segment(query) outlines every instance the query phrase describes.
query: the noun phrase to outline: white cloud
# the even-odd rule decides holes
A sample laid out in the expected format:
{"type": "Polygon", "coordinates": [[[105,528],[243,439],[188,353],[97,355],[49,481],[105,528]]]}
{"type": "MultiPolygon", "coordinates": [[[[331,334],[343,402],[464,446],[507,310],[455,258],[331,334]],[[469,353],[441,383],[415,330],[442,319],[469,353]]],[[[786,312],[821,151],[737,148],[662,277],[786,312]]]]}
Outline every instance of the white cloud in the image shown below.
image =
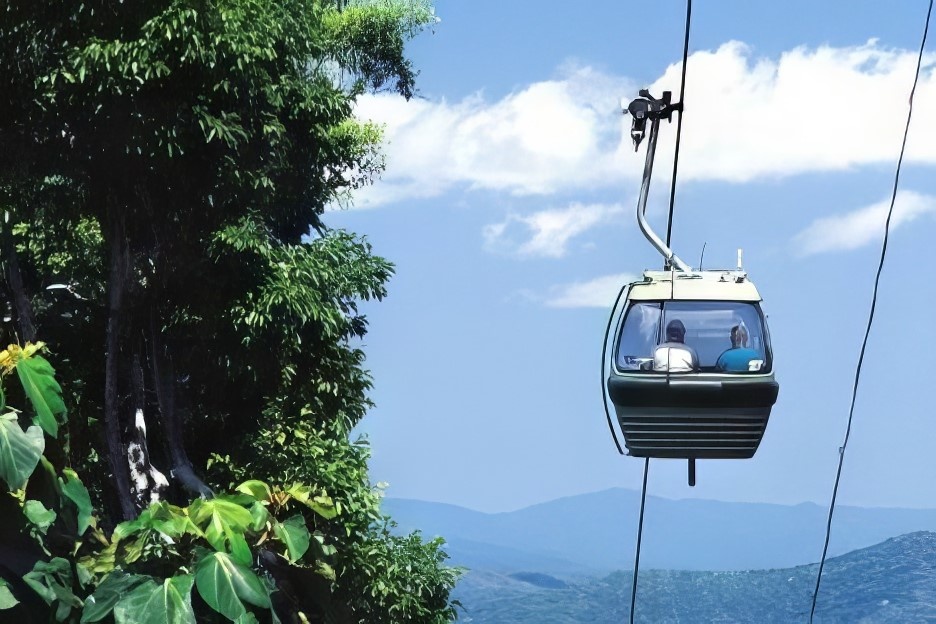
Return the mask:
{"type": "MultiPolygon", "coordinates": [[[[907,101],[918,52],[886,48],[873,41],[861,46],[838,48],[824,46],[814,49],[802,47],[783,53],[779,59],[754,59],[750,48],[739,42],[724,43],[717,51],[702,51],[691,56],[687,80],[687,106],[679,168],[684,180],[721,180],[741,182],[764,176],[780,176],[823,170],[839,170],[867,164],[896,161],[906,117],[907,101]]],[[[933,55],[929,55],[915,96],[914,121],[906,158],[912,162],[936,163],[936,144],[928,138],[936,135],[936,74],[933,55]]],[[[652,89],[678,88],[679,65],[670,66],[652,89]]],[[[661,135],[661,148],[672,146],[675,132],[661,135]]]]}
{"type": "Polygon", "coordinates": [[[617,102],[620,94],[635,90],[622,79],[605,76],[587,68],[567,68],[560,79],[535,83],[496,102],[487,102],[480,93],[456,103],[413,100],[406,102],[388,94],[367,95],[360,99],[357,110],[358,117],[385,124],[389,167],[382,181],[358,195],[358,205],[376,205],[407,197],[429,197],[437,195],[457,184],[477,189],[488,189],[520,194],[546,194],[569,188],[580,188],[607,178],[611,172],[603,170],[610,165],[605,155],[615,150],[623,127],[617,102]]]}
{"type": "Polygon", "coordinates": [[[550,294],[545,300],[545,304],[550,307],[569,308],[593,307],[610,309],[623,285],[632,282],[636,279],[634,275],[627,273],[603,276],[587,281],[555,286],[551,289],[550,294]]]}
{"type": "Polygon", "coordinates": [[[486,226],[483,231],[486,249],[532,257],[548,257],[557,258],[565,256],[570,241],[592,228],[619,216],[623,210],[622,206],[614,205],[574,203],[563,209],[546,210],[526,215],[509,214],[504,221],[486,226]]]}
{"type": "MultiPolygon", "coordinates": [[[[794,237],[793,243],[799,254],[803,256],[826,252],[851,250],[882,239],[885,221],[890,202],[890,198],[848,213],[818,219],[794,237]]],[[[925,214],[936,212],[936,197],[909,191],[900,191],[896,199],[891,224],[891,231],[925,214]]]]}
{"type": "MultiPolygon", "coordinates": [[[[687,101],[679,168],[682,180],[722,180],[734,182],[896,161],[917,52],[890,49],[872,41],[862,46],[797,48],[774,58],[758,58],[743,42],[729,42],[715,50],[692,53],[687,76],[687,101]]],[[[387,125],[388,170],[382,181],[358,195],[357,205],[377,205],[407,198],[434,197],[456,186],[521,194],[542,194],[631,184],[640,174],[644,158],[633,153],[628,132],[629,120],[619,113],[619,98],[637,93],[629,79],[605,75],[586,67],[563,68],[558,79],[534,83],[492,103],[480,93],[459,102],[412,100],[407,102],[386,93],[361,97],[356,114],[387,125]]],[[[911,162],[935,164],[936,152],[936,56],[928,55],[916,94],[914,120],[906,158],[911,162]]],[[[678,93],[680,66],[674,63],[649,88],[657,96],[665,89],[678,93]]],[[[664,123],[657,162],[669,162],[676,129],[664,123]]]]}

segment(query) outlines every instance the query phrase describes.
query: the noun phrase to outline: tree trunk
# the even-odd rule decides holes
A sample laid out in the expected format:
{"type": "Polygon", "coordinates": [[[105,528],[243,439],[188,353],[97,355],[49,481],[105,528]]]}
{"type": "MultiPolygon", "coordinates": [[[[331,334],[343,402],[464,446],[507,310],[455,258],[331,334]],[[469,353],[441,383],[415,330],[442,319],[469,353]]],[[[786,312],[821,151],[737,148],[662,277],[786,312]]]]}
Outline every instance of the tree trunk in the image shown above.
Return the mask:
{"type": "Polygon", "coordinates": [[[105,433],[108,449],[108,460],[114,480],[122,519],[129,520],[137,515],[131,491],[127,449],[123,443],[120,413],[119,378],[120,334],[124,313],[124,297],[130,276],[130,260],[123,211],[110,196],[107,205],[110,255],[110,264],[107,289],[108,311],[106,338],[104,417],[105,433]]]}
{"type": "Polygon", "coordinates": [[[145,417],[146,405],[142,359],[140,353],[140,341],[138,340],[133,354],[131,374],[133,389],[133,406],[135,418],[127,455],[134,498],[137,508],[142,508],[159,500],[169,484],[164,475],[152,465],[148,448],[147,429],[145,417]]]}
{"type": "Polygon", "coordinates": [[[36,329],[32,307],[25,290],[15,244],[10,230],[11,224],[3,224],[3,238],[4,256],[6,260],[6,278],[12,296],[16,322],[20,340],[24,342],[36,342],[36,329]]]}
{"type": "Polygon", "coordinates": [[[175,391],[176,378],[171,356],[162,340],[155,315],[152,316],[150,326],[150,343],[152,351],[152,366],[154,382],[164,436],[169,452],[172,466],[171,474],[185,489],[204,497],[213,497],[213,492],[195,473],[184,446],[183,423],[179,412],[176,408],[175,391]]]}

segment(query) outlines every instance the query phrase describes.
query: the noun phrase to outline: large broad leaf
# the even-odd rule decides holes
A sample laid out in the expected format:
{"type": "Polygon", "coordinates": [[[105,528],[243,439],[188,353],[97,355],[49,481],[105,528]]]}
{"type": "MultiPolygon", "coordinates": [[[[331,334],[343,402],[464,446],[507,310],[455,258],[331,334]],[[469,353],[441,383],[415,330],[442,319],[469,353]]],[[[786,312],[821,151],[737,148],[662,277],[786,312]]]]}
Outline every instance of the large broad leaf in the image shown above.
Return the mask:
{"type": "Polygon", "coordinates": [[[59,479],[64,496],[74,503],[77,509],[78,534],[79,538],[92,523],[92,505],[88,491],[79,478],[76,472],[70,469],[64,469],[65,480],[59,479]]]}
{"type": "Polygon", "coordinates": [[[261,532],[269,519],[269,513],[265,505],[258,501],[251,506],[250,511],[252,522],[250,529],[255,532],[261,532]]]}
{"type": "Polygon", "coordinates": [[[72,592],[73,578],[71,565],[68,560],[57,557],[48,562],[38,561],[32,570],[22,578],[47,604],[55,606],[55,615],[56,621],[63,622],[68,618],[73,608],[80,608],[82,604],[81,600],[72,592]]]}
{"type": "Polygon", "coordinates": [[[36,423],[53,438],[57,437],[58,425],[56,415],[65,415],[66,408],[61,396],[61,388],[54,377],[54,369],[45,359],[37,354],[17,361],[16,369],[21,382],[26,393],[36,412],[36,423]]]}
{"type": "Polygon", "coordinates": [[[146,581],[120,600],[114,608],[114,624],[189,624],[196,621],[191,602],[191,591],[194,581],[193,575],[183,575],[166,579],[161,585],[151,581],[146,581]]]}
{"type": "Polygon", "coordinates": [[[231,557],[224,553],[214,552],[203,558],[197,565],[195,573],[195,582],[201,596],[209,606],[232,621],[246,614],[245,602],[264,608],[270,608],[271,605],[267,589],[252,570],[235,562],[231,557]]]}
{"type": "MultiPolygon", "coordinates": [[[[196,499],[189,508],[189,513],[196,525],[202,527],[215,517],[222,521],[225,525],[242,530],[251,525],[252,518],[248,509],[233,499],[226,497],[218,497],[210,500],[196,499]]],[[[249,505],[255,501],[249,499],[244,502],[249,505]]]]}
{"type": "Polygon", "coordinates": [[[234,528],[221,520],[219,514],[211,515],[211,520],[204,532],[205,539],[217,550],[221,552],[229,551],[238,563],[249,566],[252,561],[252,555],[248,544],[241,528],[234,528]]]}
{"type": "Polygon", "coordinates": [[[272,492],[267,484],[258,480],[248,480],[237,486],[236,491],[243,493],[252,497],[258,501],[266,501],[270,499],[272,495],[272,492]]]}
{"type": "Polygon", "coordinates": [[[296,515],[291,517],[284,522],[275,522],[273,526],[275,535],[286,545],[287,551],[287,557],[290,562],[295,562],[301,558],[309,549],[311,536],[304,519],[301,515],[296,515]]]}
{"type": "Polygon", "coordinates": [[[46,534],[49,527],[53,524],[56,519],[57,515],[55,511],[46,509],[44,505],[38,500],[28,500],[24,502],[23,510],[24,514],[31,524],[33,524],[42,534],[46,534]]]}
{"type": "MultiPolygon", "coordinates": [[[[243,533],[255,523],[250,511],[241,505],[241,497],[233,498],[218,497],[207,501],[197,500],[189,507],[190,515],[194,523],[204,531],[204,536],[215,549],[222,552],[230,552],[241,565],[250,565],[252,558],[251,553],[243,533]]],[[[255,502],[247,497],[243,497],[248,504],[255,502]]]]}
{"type": "Polygon", "coordinates": [[[45,440],[41,429],[36,426],[31,426],[24,432],[20,426],[14,413],[0,415],[0,475],[6,482],[11,490],[22,489],[39,462],[45,447],[45,440]]]}
{"type": "Polygon", "coordinates": [[[19,602],[12,593],[6,581],[0,578],[0,610],[10,609],[20,603],[19,602]]]}
{"type": "Polygon", "coordinates": [[[101,621],[111,613],[117,603],[132,590],[143,583],[148,581],[147,577],[133,575],[129,575],[121,571],[114,571],[108,575],[98,587],[92,596],[88,597],[85,603],[80,622],[84,624],[91,624],[101,621]]]}
{"type": "MultiPolygon", "coordinates": [[[[112,540],[121,541],[137,533],[151,529],[162,533],[162,537],[171,543],[186,534],[202,536],[202,532],[182,508],[160,501],[144,509],[136,519],[123,522],[117,525],[112,535],[112,540]]],[[[192,509],[198,506],[193,502],[192,509]]]]}
{"type": "Polygon", "coordinates": [[[112,534],[112,540],[118,542],[127,538],[149,527],[146,524],[140,517],[133,520],[130,520],[119,523],[115,528],[112,534]]]}

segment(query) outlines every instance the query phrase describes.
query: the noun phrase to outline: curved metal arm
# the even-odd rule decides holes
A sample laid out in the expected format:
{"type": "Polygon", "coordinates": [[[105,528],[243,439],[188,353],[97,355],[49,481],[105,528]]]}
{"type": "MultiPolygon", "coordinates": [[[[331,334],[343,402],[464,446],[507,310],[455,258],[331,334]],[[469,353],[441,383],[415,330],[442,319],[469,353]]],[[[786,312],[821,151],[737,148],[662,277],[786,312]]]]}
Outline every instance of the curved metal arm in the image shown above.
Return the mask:
{"type": "Polygon", "coordinates": [[[645,164],[638,202],[637,213],[637,218],[640,229],[649,242],[662,254],[667,263],[684,272],[691,272],[692,268],[679,258],[675,254],[651,229],[645,215],[659,128],[659,119],[655,118],[651,121],[645,164]]]}

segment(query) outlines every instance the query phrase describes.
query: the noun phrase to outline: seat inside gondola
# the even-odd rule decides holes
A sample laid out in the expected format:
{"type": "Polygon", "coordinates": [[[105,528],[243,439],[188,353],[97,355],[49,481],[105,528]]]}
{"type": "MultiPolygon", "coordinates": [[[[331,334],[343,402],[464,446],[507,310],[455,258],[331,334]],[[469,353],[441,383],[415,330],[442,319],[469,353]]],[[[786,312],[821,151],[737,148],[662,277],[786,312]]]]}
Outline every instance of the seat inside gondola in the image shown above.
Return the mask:
{"type": "Polygon", "coordinates": [[[698,360],[693,372],[738,374],[765,373],[771,370],[771,355],[768,349],[763,317],[758,303],[742,301],[648,301],[634,300],[625,312],[617,342],[615,364],[620,371],[636,371],[658,374],[670,372],[669,370],[654,370],[654,353],[660,344],[665,344],[665,329],[675,322],[685,327],[683,342],[697,354],[698,360]],[[743,368],[719,365],[732,350],[744,351],[750,357],[743,368]],[[744,341],[734,345],[731,338],[733,329],[735,335],[744,335],[744,341]]]}

